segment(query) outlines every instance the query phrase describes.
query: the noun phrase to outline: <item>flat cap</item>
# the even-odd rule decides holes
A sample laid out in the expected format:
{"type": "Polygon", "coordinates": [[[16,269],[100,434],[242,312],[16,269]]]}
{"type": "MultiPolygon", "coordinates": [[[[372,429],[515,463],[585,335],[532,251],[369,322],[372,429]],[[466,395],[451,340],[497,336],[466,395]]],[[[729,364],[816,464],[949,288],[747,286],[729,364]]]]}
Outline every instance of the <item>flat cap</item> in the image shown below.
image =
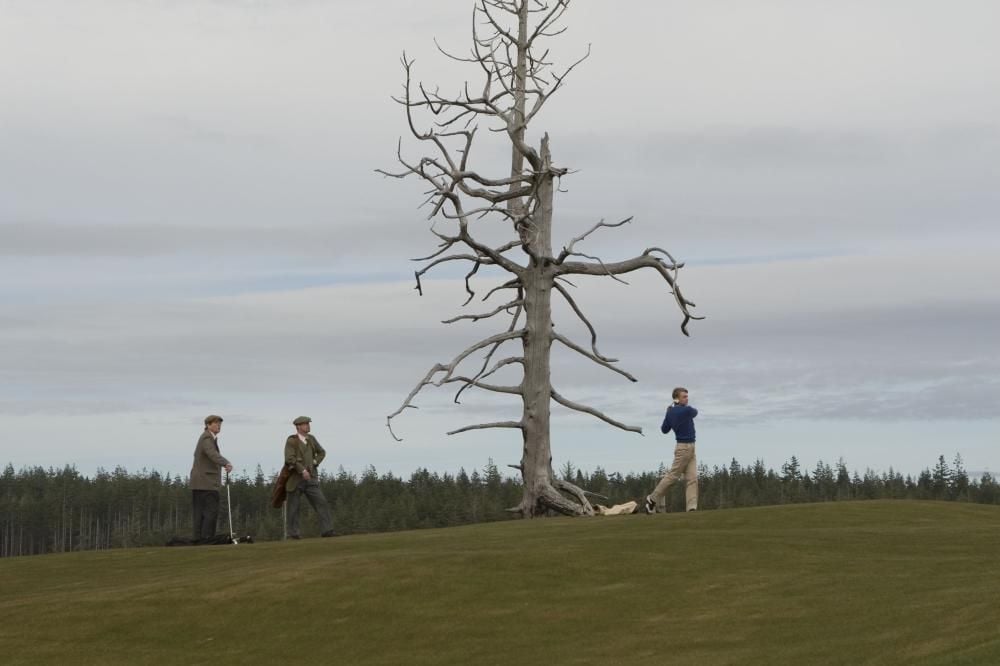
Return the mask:
{"type": "Polygon", "coordinates": [[[223,418],[220,416],[212,414],[205,417],[204,421],[205,425],[208,425],[215,422],[223,422],[223,418]]]}
{"type": "Polygon", "coordinates": [[[300,416],[293,420],[293,425],[300,425],[310,423],[312,419],[307,416],[300,416]]]}

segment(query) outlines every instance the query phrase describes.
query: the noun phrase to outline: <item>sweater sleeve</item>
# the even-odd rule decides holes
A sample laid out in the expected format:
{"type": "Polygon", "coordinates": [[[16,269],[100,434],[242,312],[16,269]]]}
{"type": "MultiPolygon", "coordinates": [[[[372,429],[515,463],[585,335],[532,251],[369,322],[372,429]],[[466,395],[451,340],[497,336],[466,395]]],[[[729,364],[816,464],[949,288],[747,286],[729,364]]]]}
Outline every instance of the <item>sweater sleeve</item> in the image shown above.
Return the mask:
{"type": "Polygon", "coordinates": [[[670,432],[671,428],[669,420],[670,411],[668,410],[665,415],[661,427],[661,433],[666,434],[670,432]]]}

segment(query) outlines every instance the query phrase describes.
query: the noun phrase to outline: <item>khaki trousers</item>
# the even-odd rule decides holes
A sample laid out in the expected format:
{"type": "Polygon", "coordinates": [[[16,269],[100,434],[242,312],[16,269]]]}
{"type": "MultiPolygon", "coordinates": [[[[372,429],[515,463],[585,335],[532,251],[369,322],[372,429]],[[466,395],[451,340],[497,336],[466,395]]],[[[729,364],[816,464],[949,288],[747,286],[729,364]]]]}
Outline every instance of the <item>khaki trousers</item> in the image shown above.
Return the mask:
{"type": "Polygon", "coordinates": [[[696,510],[698,503],[698,475],[695,448],[695,443],[677,443],[675,450],[673,464],[663,477],[650,496],[657,501],[665,495],[671,485],[682,477],[686,480],[685,498],[686,498],[686,511],[696,510]]]}

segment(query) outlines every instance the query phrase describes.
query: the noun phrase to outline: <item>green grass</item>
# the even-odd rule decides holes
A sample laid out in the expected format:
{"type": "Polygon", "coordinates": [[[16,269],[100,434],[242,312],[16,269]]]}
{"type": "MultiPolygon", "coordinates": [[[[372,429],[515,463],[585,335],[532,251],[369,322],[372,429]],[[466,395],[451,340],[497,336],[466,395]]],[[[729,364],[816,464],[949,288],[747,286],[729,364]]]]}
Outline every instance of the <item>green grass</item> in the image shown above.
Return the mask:
{"type": "Polygon", "coordinates": [[[296,542],[195,548],[161,548],[0,560],[0,659],[4,663],[171,664],[265,663],[277,660],[324,664],[700,664],[897,663],[1000,664],[1000,507],[928,502],[868,502],[793,506],[665,515],[543,520],[296,542]]]}

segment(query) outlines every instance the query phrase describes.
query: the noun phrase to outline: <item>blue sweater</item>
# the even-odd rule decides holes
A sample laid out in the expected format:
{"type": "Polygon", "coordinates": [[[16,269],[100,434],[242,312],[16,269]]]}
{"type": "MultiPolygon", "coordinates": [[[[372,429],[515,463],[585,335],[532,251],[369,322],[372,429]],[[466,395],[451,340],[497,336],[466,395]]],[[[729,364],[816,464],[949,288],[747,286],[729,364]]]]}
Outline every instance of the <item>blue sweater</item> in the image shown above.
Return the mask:
{"type": "Polygon", "coordinates": [[[694,420],[699,411],[690,405],[684,406],[677,404],[672,404],[667,410],[661,428],[661,432],[666,434],[673,430],[675,434],[677,443],[692,443],[696,442],[694,420]]]}

